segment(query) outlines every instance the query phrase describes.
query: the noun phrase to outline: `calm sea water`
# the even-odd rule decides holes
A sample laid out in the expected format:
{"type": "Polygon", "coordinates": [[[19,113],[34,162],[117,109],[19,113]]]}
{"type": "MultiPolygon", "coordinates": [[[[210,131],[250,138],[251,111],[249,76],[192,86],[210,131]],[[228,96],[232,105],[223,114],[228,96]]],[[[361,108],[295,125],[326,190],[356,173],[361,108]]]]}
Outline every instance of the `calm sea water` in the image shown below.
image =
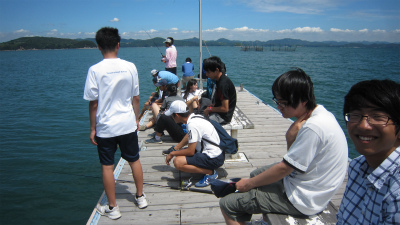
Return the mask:
{"type": "MultiPolygon", "coordinates": [[[[88,103],[81,98],[88,68],[102,59],[101,55],[97,49],[84,50],[61,50],[0,52],[0,88],[1,96],[0,119],[1,151],[0,166],[0,224],[85,224],[103,189],[100,174],[100,167],[96,149],[89,141],[88,103]]],[[[245,52],[233,47],[209,47],[210,54],[219,56],[226,63],[228,75],[237,87],[241,84],[248,90],[268,104],[272,104],[271,85],[278,76],[293,67],[300,67],[310,75],[314,83],[317,102],[335,114],[342,127],[345,128],[341,114],[344,96],[352,85],[359,81],[369,79],[390,79],[400,82],[400,49],[328,48],[299,48],[294,52],[245,52]]],[[[119,56],[135,63],[139,71],[141,99],[145,100],[154,88],[150,80],[150,72],[153,68],[162,70],[164,66],[160,61],[158,48],[121,48],[119,56]]],[[[195,73],[198,73],[199,49],[194,47],[178,47],[178,69],[187,57],[191,57],[195,65],[195,73]]],[[[349,139],[350,153],[351,158],[358,156],[349,139]]],[[[203,48],[203,57],[209,57],[208,50],[203,48]]]]}

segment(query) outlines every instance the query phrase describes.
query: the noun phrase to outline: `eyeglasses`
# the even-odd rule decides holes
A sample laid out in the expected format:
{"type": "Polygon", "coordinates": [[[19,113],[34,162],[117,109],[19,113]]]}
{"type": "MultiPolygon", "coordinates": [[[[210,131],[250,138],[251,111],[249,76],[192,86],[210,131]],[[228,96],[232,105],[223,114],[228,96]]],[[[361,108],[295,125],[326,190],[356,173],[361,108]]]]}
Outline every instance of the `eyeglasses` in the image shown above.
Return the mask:
{"type": "Polygon", "coordinates": [[[391,118],[387,116],[376,114],[374,115],[364,116],[360,114],[352,113],[346,113],[345,116],[345,121],[352,123],[359,123],[365,116],[367,120],[367,122],[371,125],[388,125],[388,123],[391,118]]]}
{"type": "Polygon", "coordinates": [[[288,103],[282,103],[278,101],[274,96],[272,99],[272,100],[275,104],[282,107],[282,108],[287,107],[288,103]]]}

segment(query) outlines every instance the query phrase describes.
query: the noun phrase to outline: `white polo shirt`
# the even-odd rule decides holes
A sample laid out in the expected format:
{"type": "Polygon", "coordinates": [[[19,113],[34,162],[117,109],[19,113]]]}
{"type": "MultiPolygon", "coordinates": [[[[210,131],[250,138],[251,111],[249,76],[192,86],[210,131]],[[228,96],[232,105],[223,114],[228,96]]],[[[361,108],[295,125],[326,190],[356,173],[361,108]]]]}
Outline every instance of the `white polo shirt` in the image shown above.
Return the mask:
{"type": "Polygon", "coordinates": [[[91,101],[98,100],[98,105],[96,117],[96,135],[105,138],[119,136],[133,132],[137,129],[135,113],[134,113],[132,105],[132,97],[139,95],[138,73],[136,67],[133,63],[117,58],[111,59],[104,59],[98,63],[90,67],[87,76],[83,98],[86,100],[91,101]]]}
{"type": "MultiPolygon", "coordinates": [[[[218,144],[220,143],[219,135],[212,124],[204,119],[200,118],[193,118],[193,116],[202,117],[201,115],[197,115],[193,113],[188,118],[187,126],[189,137],[188,143],[193,143],[197,142],[196,148],[196,152],[201,152],[201,144],[202,138],[204,138],[218,144]]],[[[207,154],[210,158],[214,158],[218,156],[222,153],[222,150],[218,147],[203,140],[203,145],[204,147],[202,153],[207,154]]]]}
{"type": "Polygon", "coordinates": [[[343,182],[347,170],[348,154],[348,148],[345,134],[332,113],[328,112],[322,105],[318,105],[313,112],[311,116],[303,125],[299,131],[295,141],[290,148],[283,159],[297,169],[294,172],[284,178],[284,185],[287,196],[291,203],[302,213],[308,215],[312,215],[322,211],[327,205],[343,182]]]}

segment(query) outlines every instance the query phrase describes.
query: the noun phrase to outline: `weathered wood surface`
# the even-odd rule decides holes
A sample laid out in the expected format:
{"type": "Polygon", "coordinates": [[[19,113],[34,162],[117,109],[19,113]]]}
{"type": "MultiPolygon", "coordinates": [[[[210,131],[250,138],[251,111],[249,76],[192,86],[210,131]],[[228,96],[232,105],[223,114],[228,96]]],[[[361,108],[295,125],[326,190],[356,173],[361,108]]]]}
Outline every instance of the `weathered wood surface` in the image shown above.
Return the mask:
{"type": "Polygon", "coordinates": [[[248,117],[240,110],[238,106],[236,106],[233,115],[232,120],[229,124],[223,125],[223,128],[226,130],[234,130],[249,129],[253,129],[254,127],[254,125],[248,117]]]}
{"type": "Polygon", "coordinates": [[[324,211],[316,215],[305,217],[295,217],[287,215],[277,214],[271,214],[265,215],[266,219],[265,220],[269,222],[268,223],[272,224],[289,225],[315,225],[319,224],[328,225],[335,225],[337,221],[336,216],[337,210],[335,206],[330,202],[327,207],[324,211]]]}
{"type": "MultiPolygon", "coordinates": [[[[114,221],[102,216],[97,224],[129,224],[152,225],[169,224],[173,225],[186,224],[208,224],[219,225],[225,224],[219,208],[219,199],[212,194],[177,190],[168,187],[180,187],[181,182],[193,177],[192,181],[197,182],[202,176],[198,174],[179,173],[173,166],[167,166],[162,152],[175,144],[167,134],[163,138],[163,144],[142,144],[146,147],[140,153],[144,176],[144,189],[149,205],[146,209],[138,209],[134,202],[135,187],[129,165],[125,163],[116,183],[117,202],[123,216],[118,220],[114,221]]],[[[262,166],[281,161],[286,149],[285,133],[292,122],[284,118],[272,108],[264,104],[258,99],[246,91],[237,91],[237,105],[240,109],[251,121],[254,125],[254,129],[243,129],[238,133],[239,147],[239,152],[244,153],[249,162],[227,162],[217,170],[220,180],[226,180],[239,177],[248,177],[251,171],[262,166]]],[[[153,128],[139,133],[139,143],[150,138],[146,136],[153,132],[153,128]]],[[[345,182],[342,189],[332,201],[334,205],[338,208],[344,189],[345,182]]],[[[262,215],[254,215],[253,219],[259,219],[262,215]]],[[[207,186],[204,190],[211,190],[207,186]]]]}

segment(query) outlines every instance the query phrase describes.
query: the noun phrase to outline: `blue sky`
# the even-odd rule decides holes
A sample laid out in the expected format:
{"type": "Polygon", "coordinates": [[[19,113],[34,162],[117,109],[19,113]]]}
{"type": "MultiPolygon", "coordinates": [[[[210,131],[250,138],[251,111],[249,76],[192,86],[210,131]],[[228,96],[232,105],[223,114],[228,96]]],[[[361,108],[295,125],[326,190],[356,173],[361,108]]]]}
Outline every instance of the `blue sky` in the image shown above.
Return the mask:
{"type": "MultiPolygon", "coordinates": [[[[292,38],[313,41],[377,41],[400,42],[400,0],[243,0],[202,0],[202,32],[204,40],[215,40],[221,38],[226,38],[232,40],[259,40],[264,41],[285,38],[292,38]]],[[[69,38],[93,38],[97,30],[104,26],[110,26],[118,28],[122,37],[128,39],[148,39],[149,35],[145,31],[149,33],[151,37],[163,37],[171,36],[178,40],[199,36],[199,0],[0,0],[0,42],[8,41],[16,38],[28,36],[39,36],[69,38]]]]}

